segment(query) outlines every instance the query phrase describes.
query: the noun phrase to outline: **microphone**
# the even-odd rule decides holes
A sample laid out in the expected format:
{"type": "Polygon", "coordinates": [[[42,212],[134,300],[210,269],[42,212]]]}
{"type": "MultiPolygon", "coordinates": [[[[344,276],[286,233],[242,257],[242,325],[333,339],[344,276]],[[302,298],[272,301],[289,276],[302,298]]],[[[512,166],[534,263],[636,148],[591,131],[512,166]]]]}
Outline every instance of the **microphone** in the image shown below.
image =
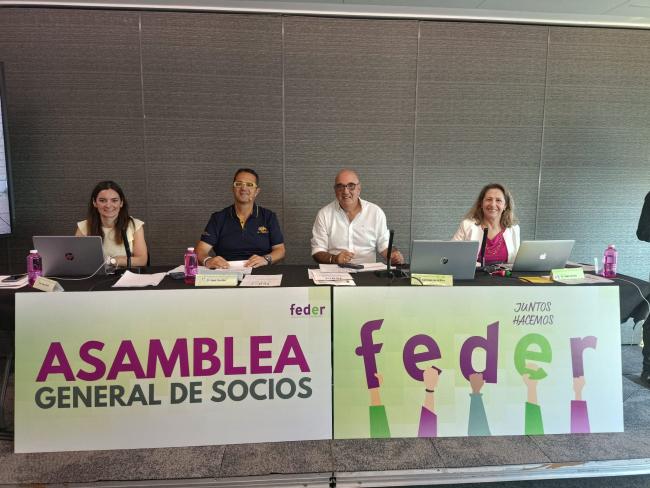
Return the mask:
{"type": "Polygon", "coordinates": [[[484,228],[483,229],[483,235],[482,242],[479,254],[479,261],[482,267],[486,266],[485,265],[485,251],[488,233],[488,228],[486,227],[484,228]]]}
{"type": "Polygon", "coordinates": [[[391,256],[393,248],[394,235],[395,231],[391,229],[389,232],[389,238],[386,257],[387,261],[387,267],[386,271],[375,271],[375,276],[383,278],[393,278],[401,275],[400,270],[396,273],[391,270],[391,256]]]}
{"type": "Polygon", "coordinates": [[[393,245],[394,235],[394,230],[392,229],[390,230],[389,231],[389,239],[387,251],[387,271],[390,276],[391,268],[390,270],[391,262],[391,258],[393,245]]]}

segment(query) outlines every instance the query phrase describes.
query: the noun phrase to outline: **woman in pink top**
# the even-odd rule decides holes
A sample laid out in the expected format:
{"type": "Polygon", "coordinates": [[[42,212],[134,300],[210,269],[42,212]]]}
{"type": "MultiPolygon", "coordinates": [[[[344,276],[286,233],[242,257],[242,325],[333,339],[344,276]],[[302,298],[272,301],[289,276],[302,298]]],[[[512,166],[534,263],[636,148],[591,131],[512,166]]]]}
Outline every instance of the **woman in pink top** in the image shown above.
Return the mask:
{"type": "Polygon", "coordinates": [[[502,185],[497,183],[491,183],[483,187],[474,204],[465,217],[452,239],[468,241],[472,240],[482,242],[485,229],[487,229],[487,237],[484,255],[485,264],[508,262],[513,262],[520,244],[520,231],[519,226],[515,224],[514,203],[511,193],[502,185]]]}

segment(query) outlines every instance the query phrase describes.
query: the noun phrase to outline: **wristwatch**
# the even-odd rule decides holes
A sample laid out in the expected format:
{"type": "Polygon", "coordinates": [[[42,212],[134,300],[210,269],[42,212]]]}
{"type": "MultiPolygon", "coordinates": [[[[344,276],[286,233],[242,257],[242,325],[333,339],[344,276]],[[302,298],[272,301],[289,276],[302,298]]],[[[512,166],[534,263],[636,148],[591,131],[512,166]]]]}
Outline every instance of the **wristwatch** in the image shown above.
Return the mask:
{"type": "Polygon", "coordinates": [[[263,256],[265,260],[266,260],[268,265],[271,265],[272,263],[272,258],[270,254],[268,254],[263,256]]]}

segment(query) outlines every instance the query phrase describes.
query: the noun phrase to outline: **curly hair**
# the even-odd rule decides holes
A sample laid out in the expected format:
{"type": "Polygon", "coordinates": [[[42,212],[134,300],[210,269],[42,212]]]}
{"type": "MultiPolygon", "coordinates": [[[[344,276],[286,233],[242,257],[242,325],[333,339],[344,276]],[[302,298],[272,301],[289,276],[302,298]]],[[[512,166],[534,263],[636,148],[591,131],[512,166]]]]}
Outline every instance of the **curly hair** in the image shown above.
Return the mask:
{"type": "Polygon", "coordinates": [[[503,228],[508,228],[512,226],[516,223],[516,218],[514,214],[514,201],[512,196],[508,189],[504,185],[497,183],[491,183],[484,186],[480,192],[476,200],[471,208],[465,216],[465,218],[474,220],[475,223],[479,225],[483,223],[484,216],[482,208],[483,199],[484,199],[487,192],[492,189],[498,189],[504,194],[505,200],[505,208],[501,216],[500,223],[503,228]]]}

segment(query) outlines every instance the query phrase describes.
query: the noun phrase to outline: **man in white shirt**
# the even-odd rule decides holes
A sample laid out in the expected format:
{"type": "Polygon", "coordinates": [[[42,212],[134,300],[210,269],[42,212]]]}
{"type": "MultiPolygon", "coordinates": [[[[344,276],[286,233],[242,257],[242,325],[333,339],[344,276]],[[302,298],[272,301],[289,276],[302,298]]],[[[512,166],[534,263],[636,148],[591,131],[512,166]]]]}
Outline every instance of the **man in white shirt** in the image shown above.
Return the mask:
{"type": "MultiPolygon", "coordinates": [[[[353,170],[343,169],[336,175],[334,187],[336,200],[320,209],[313,226],[311,244],[312,256],[317,263],[356,264],[376,262],[376,252],[386,259],[389,235],[384,212],[376,204],[360,199],[361,187],[358,175],[353,170]]],[[[403,264],[403,255],[394,247],[391,254],[391,264],[403,264]]]]}

